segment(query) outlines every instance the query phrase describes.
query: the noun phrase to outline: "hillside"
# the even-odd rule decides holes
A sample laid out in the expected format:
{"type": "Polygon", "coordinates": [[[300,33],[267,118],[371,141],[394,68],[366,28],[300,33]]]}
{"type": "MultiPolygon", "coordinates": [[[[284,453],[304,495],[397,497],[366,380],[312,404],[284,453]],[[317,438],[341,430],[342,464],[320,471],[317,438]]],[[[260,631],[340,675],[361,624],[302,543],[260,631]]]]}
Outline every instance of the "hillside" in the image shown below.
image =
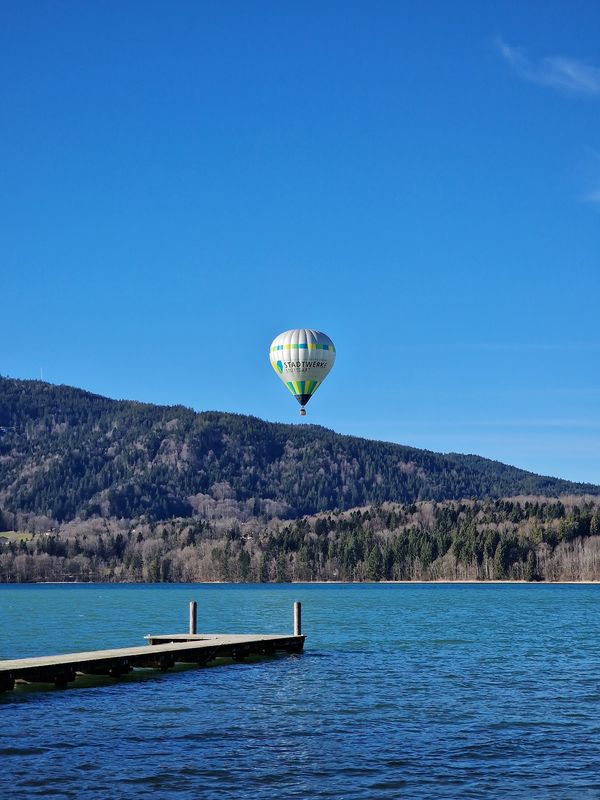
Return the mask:
{"type": "Polygon", "coordinates": [[[573,497],[557,499],[520,497],[503,500],[423,502],[405,505],[389,504],[286,521],[252,519],[244,523],[231,520],[176,519],[160,523],[97,519],[69,523],[54,531],[36,534],[0,534],[0,582],[53,581],[142,581],[148,582],[338,580],[342,581],[387,580],[600,580],[600,498],[573,497]]]}
{"type": "Polygon", "coordinates": [[[598,495],[600,487],[540,476],[476,456],[435,453],[399,445],[340,435],[318,426],[274,424],[252,417],[214,412],[197,413],[181,406],[162,406],[108,399],[78,389],[39,382],[0,378],[0,506],[5,528],[17,528],[35,516],[60,523],[93,517],[159,520],[175,517],[220,518],[294,518],[319,512],[392,502],[400,503],[467,498],[496,498],[513,495],[598,495]]]}

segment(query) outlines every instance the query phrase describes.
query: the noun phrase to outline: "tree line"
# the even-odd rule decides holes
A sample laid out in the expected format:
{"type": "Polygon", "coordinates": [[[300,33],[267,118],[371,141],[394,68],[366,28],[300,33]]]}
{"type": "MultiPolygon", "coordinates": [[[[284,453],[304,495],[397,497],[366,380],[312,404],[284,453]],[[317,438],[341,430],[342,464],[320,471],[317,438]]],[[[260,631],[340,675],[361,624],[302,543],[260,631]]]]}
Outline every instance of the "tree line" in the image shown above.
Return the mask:
{"type": "Polygon", "coordinates": [[[598,499],[573,496],[553,499],[538,497],[511,499],[381,504],[349,511],[306,516],[293,521],[251,519],[242,523],[235,519],[202,520],[194,518],[176,518],[162,523],[143,518],[134,521],[98,519],[72,522],[21,541],[0,538],[0,582],[20,582],[48,580],[182,582],[207,581],[266,582],[282,581],[481,580],[600,580],[600,505],[598,499]]]}

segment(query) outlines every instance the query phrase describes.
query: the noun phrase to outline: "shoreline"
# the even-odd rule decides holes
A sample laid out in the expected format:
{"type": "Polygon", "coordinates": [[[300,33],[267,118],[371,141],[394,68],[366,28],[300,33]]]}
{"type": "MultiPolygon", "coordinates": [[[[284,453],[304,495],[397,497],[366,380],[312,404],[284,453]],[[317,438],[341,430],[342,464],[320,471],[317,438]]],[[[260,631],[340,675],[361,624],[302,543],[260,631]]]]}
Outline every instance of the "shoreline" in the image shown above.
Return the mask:
{"type": "Polygon", "coordinates": [[[493,580],[458,579],[456,580],[412,580],[352,581],[303,581],[267,582],[261,583],[255,582],[215,581],[182,582],[108,581],[42,581],[20,582],[0,582],[0,588],[4,586],[68,585],[95,586],[200,586],[204,585],[211,586],[215,585],[236,586],[271,586],[324,585],[338,586],[383,585],[508,585],[531,586],[541,585],[545,586],[560,585],[600,585],[600,580],[559,580],[555,581],[493,580]]]}

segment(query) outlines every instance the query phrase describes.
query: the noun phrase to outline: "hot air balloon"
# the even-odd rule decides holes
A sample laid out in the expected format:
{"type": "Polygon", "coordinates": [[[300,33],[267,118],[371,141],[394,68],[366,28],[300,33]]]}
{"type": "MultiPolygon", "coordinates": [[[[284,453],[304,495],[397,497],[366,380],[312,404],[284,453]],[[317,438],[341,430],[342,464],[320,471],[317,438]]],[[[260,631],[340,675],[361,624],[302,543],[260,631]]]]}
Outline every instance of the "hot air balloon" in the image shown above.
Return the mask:
{"type": "Polygon", "coordinates": [[[277,335],[270,347],[270,361],[275,371],[288,389],[301,405],[300,415],[304,416],[306,412],[304,407],[328,374],[333,366],[336,356],[334,344],[326,334],[312,329],[293,329],[277,335]]]}

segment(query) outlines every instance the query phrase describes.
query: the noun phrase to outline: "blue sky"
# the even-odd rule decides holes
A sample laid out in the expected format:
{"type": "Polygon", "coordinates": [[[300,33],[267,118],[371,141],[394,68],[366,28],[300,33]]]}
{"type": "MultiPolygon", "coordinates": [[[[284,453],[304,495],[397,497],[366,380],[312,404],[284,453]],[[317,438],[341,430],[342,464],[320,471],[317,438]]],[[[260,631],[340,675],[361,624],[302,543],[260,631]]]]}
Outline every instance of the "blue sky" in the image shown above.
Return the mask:
{"type": "Polygon", "coordinates": [[[314,327],[329,333],[339,350],[336,367],[308,406],[307,421],[344,432],[437,450],[476,453],[546,474],[600,483],[600,6],[595,3],[388,2],[3,2],[0,7],[0,259],[2,298],[0,373],[77,385],[108,396],[239,412],[299,424],[298,407],[268,365],[268,345],[276,334],[291,327],[314,327]]]}

